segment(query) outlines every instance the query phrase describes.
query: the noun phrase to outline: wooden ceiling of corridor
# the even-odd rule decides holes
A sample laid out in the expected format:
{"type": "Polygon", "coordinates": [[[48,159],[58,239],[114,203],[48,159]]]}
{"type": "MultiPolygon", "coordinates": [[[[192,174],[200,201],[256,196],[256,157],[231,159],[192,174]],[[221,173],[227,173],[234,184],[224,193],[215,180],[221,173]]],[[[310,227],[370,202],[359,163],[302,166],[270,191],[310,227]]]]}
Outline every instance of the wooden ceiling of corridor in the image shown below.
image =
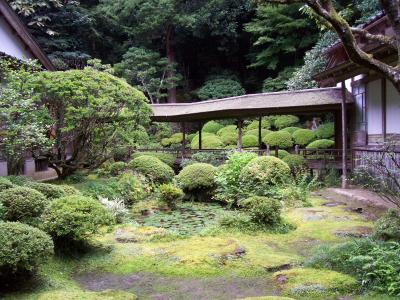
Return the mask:
{"type": "MultiPolygon", "coordinates": [[[[293,113],[304,114],[309,114],[319,112],[340,110],[342,101],[342,89],[337,87],[333,88],[314,89],[297,91],[290,91],[271,93],[254,94],[215,100],[211,100],[199,102],[170,104],[152,104],[153,113],[152,120],[159,122],[189,122],[213,120],[231,118],[244,118],[262,116],[274,114],[289,114],[293,113]]],[[[346,93],[346,103],[352,103],[353,99],[350,93],[346,93]]]]}

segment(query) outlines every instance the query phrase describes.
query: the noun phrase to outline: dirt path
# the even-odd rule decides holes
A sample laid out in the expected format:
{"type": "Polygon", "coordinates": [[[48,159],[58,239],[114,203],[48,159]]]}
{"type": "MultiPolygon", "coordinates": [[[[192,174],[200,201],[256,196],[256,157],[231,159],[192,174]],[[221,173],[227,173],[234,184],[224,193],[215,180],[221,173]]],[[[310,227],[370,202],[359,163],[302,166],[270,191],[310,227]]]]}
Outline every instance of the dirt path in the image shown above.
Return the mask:
{"type": "Polygon", "coordinates": [[[192,299],[201,300],[216,299],[227,300],[269,295],[280,295],[275,283],[265,278],[239,278],[235,277],[199,278],[190,278],[166,277],[148,273],[137,273],[123,276],[110,273],[90,273],[74,277],[84,289],[92,291],[115,290],[128,290],[134,292],[140,299],[173,300],[183,299],[187,300],[192,299]]]}

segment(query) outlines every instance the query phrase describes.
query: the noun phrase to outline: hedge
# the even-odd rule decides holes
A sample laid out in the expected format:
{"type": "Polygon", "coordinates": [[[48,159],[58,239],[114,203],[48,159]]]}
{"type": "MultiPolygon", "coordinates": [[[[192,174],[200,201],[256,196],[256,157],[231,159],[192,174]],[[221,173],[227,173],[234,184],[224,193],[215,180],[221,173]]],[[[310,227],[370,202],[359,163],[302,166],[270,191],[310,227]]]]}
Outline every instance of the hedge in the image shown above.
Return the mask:
{"type": "Polygon", "coordinates": [[[308,129],[299,129],[292,134],[292,136],[296,145],[305,146],[307,145],[316,139],[316,135],[315,134],[312,130],[308,129]]]}
{"type": "Polygon", "coordinates": [[[335,142],[331,140],[327,139],[320,139],[322,140],[317,140],[309,144],[306,148],[309,149],[327,149],[332,148],[335,144],[335,142]]]}
{"type": "Polygon", "coordinates": [[[278,132],[274,132],[267,134],[263,140],[265,143],[271,147],[277,147],[283,149],[289,148],[293,146],[293,143],[292,138],[290,133],[283,131],[276,131],[278,132]]]}
{"type": "Polygon", "coordinates": [[[163,162],[159,159],[155,157],[146,155],[141,156],[137,157],[129,162],[128,167],[133,170],[138,172],[144,175],[154,182],[162,183],[166,183],[171,181],[175,174],[172,168],[163,162]]]}

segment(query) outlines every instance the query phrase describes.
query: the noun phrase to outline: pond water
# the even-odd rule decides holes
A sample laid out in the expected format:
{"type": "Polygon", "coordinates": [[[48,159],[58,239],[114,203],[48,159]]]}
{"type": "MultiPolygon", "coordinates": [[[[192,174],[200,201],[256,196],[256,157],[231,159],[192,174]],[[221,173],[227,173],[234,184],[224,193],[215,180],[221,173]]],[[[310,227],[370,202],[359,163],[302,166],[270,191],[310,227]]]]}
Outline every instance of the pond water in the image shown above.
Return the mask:
{"type": "Polygon", "coordinates": [[[143,215],[135,216],[135,220],[140,224],[144,226],[151,226],[168,229],[182,235],[189,235],[197,233],[204,229],[205,227],[210,226],[216,223],[216,217],[226,210],[220,204],[210,203],[202,203],[184,202],[174,210],[170,211],[156,211],[150,215],[144,216],[143,215]]]}

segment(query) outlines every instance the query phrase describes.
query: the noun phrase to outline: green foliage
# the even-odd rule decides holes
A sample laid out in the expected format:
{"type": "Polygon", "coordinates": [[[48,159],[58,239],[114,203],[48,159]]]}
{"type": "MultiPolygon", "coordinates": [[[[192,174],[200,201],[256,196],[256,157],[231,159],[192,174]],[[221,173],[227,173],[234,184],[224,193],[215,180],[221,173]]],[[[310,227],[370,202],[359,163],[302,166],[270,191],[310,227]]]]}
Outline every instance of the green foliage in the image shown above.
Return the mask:
{"type": "Polygon", "coordinates": [[[253,135],[247,134],[245,134],[242,138],[242,144],[244,148],[258,147],[258,137],[253,135]]]}
{"type": "Polygon", "coordinates": [[[241,188],[239,179],[242,169],[251,161],[257,157],[257,155],[253,153],[241,152],[234,152],[229,155],[227,160],[223,166],[219,168],[215,178],[217,184],[217,188],[214,199],[221,201],[228,204],[229,206],[236,205],[241,193],[241,188]]]}
{"type": "Polygon", "coordinates": [[[316,135],[315,134],[312,130],[308,129],[300,129],[296,131],[292,134],[292,135],[295,144],[301,146],[305,146],[307,145],[316,139],[316,135]]]}
{"type": "Polygon", "coordinates": [[[245,94],[245,89],[241,86],[240,82],[230,79],[225,79],[222,78],[210,80],[204,83],[204,84],[197,92],[198,97],[202,100],[217,99],[243,95],[245,94]]]}
{"type": "Polygon", "coordinates": [[[5,213],[5,208],[3,204],[2,203],[1,201],[0,203],[0,222],[3,221],[5,213]]]}
{"type": "MultiPolygon", "coordinates": [[[[246,131],[254,130],[258,130],[259,126],[259,122],[258,120],[254,120],[246,127],[246,131]]],[[[272,124],[271,125],[271,120],[267,118],[263,118],[261,122],[261,125],[262,129],[270,129],[272,124]]]]}
{"type": "Polygon", "coordinates": [[[45,196],[46,198],[50,200],[66,196],[65,192],[63,188],[57,185],[50,184],[37,182],[30,182],[25,185],[25,186],[29,188],[33,189],[39,192],[45,196]]]}
{"type": "Polygon", "coordinates": [[[50,162],[55,166],[61,177],[66,177],[81,168],[95,168],[108,159],[112,157],[115,149],[126,145],[127,141],[125,137],[129,135],[129,144],[134,145],[144,128],[140,126],[148,123],[151,110],[146,103],[146,99],[142,93],[129,85],[123,80],[104,72],[100,72],[88,67],[83,70],[72,70],[64,72],[40,72],[29,78],[35,93],[35,99],[42,102],[45,106],[50,108],[54,115],[64,115],[63,119],[59,121],[59,127],[54,138],[56,149],[47,154],[50,162]],[[67,159],[66,149],[68,144],[75,144],[74,151],[80,154],[67,159]]]}
{"type": "Polygon", "coordinates": [[[335,144],[335,142],[331,140],[325,139],[319,139],[321,140],[317,140],[309,144],[306,148],[309,149],[327,149],[332,148],[335,144]]]}
{"type": "Polygon", "coordinates": [[[48,201],[44,195],[36,190],[25,187],[14,187],[16,188],[11,188],[4,191],[0,192],[0,201],[4,205],[6,212],[4,216],[6,220],[11,221],[19,221],[25,223],[35,223],[37,219],[42,213],[44,209],[48,203],[48,201]]]}
{"type": "Polygon", "coordinates": [[[199,153],[195,153],[192,155],[192,159],[194,162],[212,164],[210,165],[216,166],[220,166],[223,161],[225,157],[225,153],[221,153],[203,152],[197,152],[199,153]]]}
{"type": "Polygon", "coordinates": [[[113,217],[115,222],[118,224],[126,223],[129,222],[130,216],[129,212],[125,205],[124,200],[120,199],[114,199],[110,200],[106,198],[103,198],[99,197],[99,199],[100,203],[104,206],[113,217]]]}
{"type": "Polygon", "coordinates": [[[163,162],[171,167],[173,167],[176,161],[176,155],[174,154],[158,152],[136,152],[131,155],[131,158],[134,159],[137,157],[145,155],[148,156],[152,156],[157,158],[163,162]]]}
{"type": "Polygon", "coordinates": [[[51,257],[53,253],[53,243],[50,237],[44,232],[28,225],[16,222],[0,222],[0,277],[3,277],[3,281],[10,273],[25,272],[30,272],[32,271],[51,257]]]}
{"type": "Polygon", "coordinates": [[[395,242],[380,242],[369,239],[363,239],[332,246],[321,246],[307,263],[308,266],[319,268],[326,268],[349,274],[355,276],[363,287],[367,289],[385,294],[396,296],[400,296],[400,287],[398,283],[400,280],[400,262],[398,258],[400,255],[400,244],[395,242]]]}
{"type": "Polygon", "coordinates": [[[335,169],[329,169],[327,173],[324,177],[324,178],[323,182],[326,187],[337,187],[341,186],[341,177],[339,171],[335,169]]]}
{"type": "Polygon", "coordinates": [[[8,179],[4,177],[0,177],[0,192],[2,191],[13,187],[13,183],[8,179]]]}
{"type": "Polygon", "coordinates": [[[239,180],[244,195],[257,195],[261,196],[268,195],[269,191],[272,187],[286,183],[290,177],[290,169],[287,164],[278,158],[271,156],[264,156],[255,158],[251,161],[242,169],[239,180]]]}
{"type": "Polygon", "coordinates": [[[379,239],[387,241],[392,240],[400,242],[400,216],[398,211],[394,209],[390,209],[375,223],[374,232],[374,236],[379,239]]]}
{"type": "Polygon", "coordinates": [[[238,134],[235,132],[228,132],[221,135],[220,136],[221,141],[222,141],[225,146],[232,145],[237,145],[238,134]]]}
{"type": "Polygon", "coordinates": [[[181,79],[180,75],[176,73],[176,65],[168,61],[168,59],[160,56],[158,52],[141,47],[131,47],[123,56],[121,63],[120,63],[115,66],[117,73],[122,75],[131,84],[139,87],[139,89],[147,95],[152,103],[158,103],[168,95],[164,92],[169,88],[176,87],[181,79]],[[176,74],[173,76],[166,76],[167,73],[171,73],[176,74]]]}
{"type": "Polygon", "coordinates": [[[283,131],[278,131],[276,132],[272,132],[266,135],[264,139],[263,138],[264,143],[270,146],[271,147],[277,147],[282,149],[291,148],[293,145],[293,141],[290,133],[283,131]]]}
{"type": "Polygon", "coordinates": [[[250,215],[253,222],[261,225],[268,226],[275,226],[281,223],[281,205],[279,201],[275,199],[265,197],[257,196],[252,196],[248,198],[239,202],[240,207],[244,208],[250,215]]]}
{"type": "Polygon", "coordinates": [[[79,190],[72,186],[68,185],[59,185],[59,187],[63,190],[65,195],[79,195],[82,193],[79,190]]]}
{"type": "Polygon", "coordinates": [[[170,208],[175,208],[176,204],[176,202],[180,200],[183,196],[184,195],[183,191],[179,188],[172,184],[163,184],[159,186],[159,191],[161,200],[165,202],[168,206],[170,208]]]}
{"type": "Polygon", "coordinates": [[[255,231],[259,228],[255,222],[254,224],[252,217],[247,213],[239,211],[231,211],[221,214],[218,218],[218,225],[223,228],[239,230],[243,232],[248,232],[255,231]]]}
{"type": "Polygon", "coordinates": [[[295,154],[289,154],[282,159],[289,167],[292,173],[292,175],[296,176],[301,173],[301,172],[307,168],[307,162],[305,158],[303,156],[295,154]]]}
{"type": "MultiPolygon", "coordinates": [[[[288,151],[279,149],[278,152],[278,157],[279,159],[283,159],[284,158],[290,154],[288,151]]],[[[276,156],[276,151],[274,150],[272,151],[271,151],[270,155],[277,157],[276,156]]]]}
{"type": "MultiPolygon", "coordinates": [[[[258,137],[259,133],[258,129],[251,129],[253,130],[249,130],[245,132],[247,136],[248,135],[252,135],[257,137],[258,140],[258,137]]],[[[272,132],[266,129],[262,129],[261,131],[261,135],[262,139],[265,138],[266,135],[272,132]]],[[[237,138],[237,135],[236,136],[237,138]]]]}
{"type": "Polygon", "coordinates": [[[302,128],[296,127],[287,127],[285,128],[284,128],[280,131],[285,131],[290,133],[292,136],[294,132],[302,128]]]}
{"type": "Polygon", "coordinates": [[[183,134],[181,133],[176,133],[171,136],[172,137],[162,139],[161,142],[162,146],[167,147],[176,144],[181,144],[183,140],[183,134]]]}
{"type": "Polygon", "coordinates": [[[123,172],[126,168],[127,166],[125,162],[119,161],[120,162],[115,162],[106,167],[107,173],[108,171],[111,176],[116,176],[123,172]]]}
{"type": "Polygon", "coordinates": [[[329,122],[331,123],[326,123],[321,125],[316,129],[315,133],[319,140],[320,139],[328,139],[334,136],[335,134],[335,127],[333,122],[329,122]]]}
{"type": "Polygon", "coordinates": [[[227,126],[226,126],[220,129],[217,133],[218,136],[222,136],[226,134],[233,134],[237,135],[237,126],[235,125],[229,125],[227,126]]]}
{"type": "Polygon", "coordinates": [[[149,178],[152,181],[159,183],[163,183],[170,182],[174,176],[174,172],[172,168],[157,158],[152,156],[143,155],[138,157],[134,159],[128,164],[129,168],[142,174],[149,178]]]}
{"type": "Polygon", "coordinates": [[[288,6],[284,5],[263,4],[258,6],[255,18],[250,23],[246,24],[245,30],[253,35],[255,39],[254,46],[256,54],[252,67],[265,67],[274,70],[280,67],[285,66],[289,63],[294,65],[296,62],[293,58],[293,54],[303,53],[314,44],[317,38],[317,33],[310,19],[303,15],[300,10],[301,5],[297,4],[288,6]]]}
{"type": "Polygon", "coordinates": [[[291,115],[279,115],[278,117],[277,115],[274,121],[274,127],[280,130],[281,129],[283,129],[287,127],[292,127],[297,124],[299,123],[299,119],[297,116],[291,115]]]}
{"type": "Polygon", "coordinates": [[[28,177],[24,176],[13,175],[9,175],[11,176],[3,177],[9,180],[13,185],[22,186],[31,181],[28,177]]]}
{"type": "Polygon", "coordinates": [[[199,200],[209,200],[202,198],[210,196],[210,194],[214,189],[216,185],[215,181],[215,177],[217,170],[214,166],[204,163],[195,163],[184,168],[176,177],[177,183],[180,188],[187,194],[194,197],[199,200]]]}
{"type": "Polygon", "coordinates": [[[263,81],[263,85],[262,90],[264,93],[267,92],[274,92],[285,91],[288,89],[287,85],[287,81],[292,77],[294,72],[296,69],[292,67],[286,67],[283,71],[279,72],[278,76],[274,78],[269,77],[263,81]]]}
{"type": "Polygon", "coordinates": [[[221,129],[225,127],[221,124],[215,121],[210,121],[203,125],[202,131],[215,134],[221,129]]]}
{"type": "MultiPolygon", "coordinates": [[[[223,143],[220,138],[216,135],[212,134],[204,134],[203,132],[202,137],[202,149],[219,149],[224,147],[223,143]]],[[[198,149],[199,147],[199,137],[197,136],[192,140],[191,144],[191,148],[194,149],[198,149]]]]}
{"type": "Polygon", "coordinates": [[[57,242],[62,243],[68,241],[81,241],[85,240],[90,236],[98,232],[101,226],[112,224],[114,220],[112,216],[98,201],[91,198],[77,195],[57,199],[50,203],[50,204],[42,215],[43,229],[53,237],[57,246],[57,242]]]}

